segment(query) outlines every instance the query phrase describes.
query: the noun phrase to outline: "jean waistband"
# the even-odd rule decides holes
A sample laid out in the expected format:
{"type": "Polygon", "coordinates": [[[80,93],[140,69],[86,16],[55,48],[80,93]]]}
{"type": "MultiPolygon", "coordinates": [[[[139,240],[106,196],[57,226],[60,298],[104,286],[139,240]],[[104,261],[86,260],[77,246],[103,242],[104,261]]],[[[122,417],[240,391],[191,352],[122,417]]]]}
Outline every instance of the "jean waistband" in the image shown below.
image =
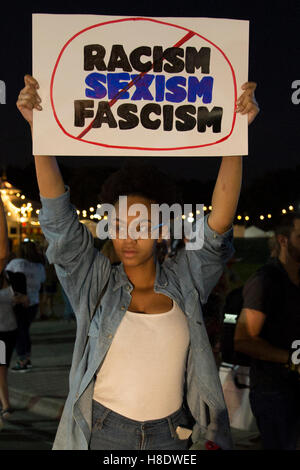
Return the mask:
{"type": "Polygon", "coordinates": [[[120,422],[120,421],[125,424],[140,425],[142,424],[155,425],[163,423],[168,423],[170,419],[175,420],[183,413],[185,409],[183,404],[178,410],[171,414],[162,418],[152,420],[140,421],[134,420],[130,418],[124,416],[106,407],[97,401],[93,400],[93,415],[97,418],[101,418],[105,415],[106,416],[109,414],[110,419],[115,418],[120,422]]]}

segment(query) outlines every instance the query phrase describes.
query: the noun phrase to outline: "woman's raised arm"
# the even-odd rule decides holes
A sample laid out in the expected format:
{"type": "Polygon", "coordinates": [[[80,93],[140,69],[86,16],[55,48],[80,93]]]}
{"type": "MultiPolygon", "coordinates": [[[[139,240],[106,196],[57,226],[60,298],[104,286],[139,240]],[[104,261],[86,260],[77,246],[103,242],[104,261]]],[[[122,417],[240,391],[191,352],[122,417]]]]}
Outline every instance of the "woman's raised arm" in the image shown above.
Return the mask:
{"type": "MultiPolygon", "coordinates": [[[[41,196],[48,198],[56,198],[65,192],[65,186],[55,157],[51,156],[34,156],[38,184],[41,196]]],[[[27,74],[24,78],[25,86],[20,93],[16,105],[26,121],[29,123],[32,132],[33,124],[33,109],[42,110],[41,104],[41,100],[38,94],[39,83],[34,78],[27,74]]]]}
{"type": "MultiPolygon", "coordinates": [[[[220,167],[212,198],[212,210],[209,216],[208,221],[209,226],[219,234],[226,232],[232,226],[236,211],[240,194],[242,179],[242,156],[230,156],[228,157],[223,157],[220,167]]],[[[259,111],[254,95],[256,84],[252,82],[247,82],[241,87],[244,91],[237,102],[236,112],[248,115],[248,125],[254,120],[259,111]]]]}

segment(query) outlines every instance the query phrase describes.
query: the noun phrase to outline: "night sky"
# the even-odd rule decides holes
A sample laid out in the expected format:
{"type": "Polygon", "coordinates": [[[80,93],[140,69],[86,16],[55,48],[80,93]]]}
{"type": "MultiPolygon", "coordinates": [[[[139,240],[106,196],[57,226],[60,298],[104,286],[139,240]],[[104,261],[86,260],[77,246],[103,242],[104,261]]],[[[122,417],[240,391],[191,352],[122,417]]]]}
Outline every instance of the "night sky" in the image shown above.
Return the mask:
{"type": "MultiPolygon", "coordinates": [[[[7,92],[6,105],[0,105],[0,142],[0,167],[11,165],[21,168],[26,167],[32,160],[29,128],[17,110],[15,104],[19,92],[23,85],[23,75],[31,72],[31,13],[55,13],[154,16],[182,16],[217,17],[250,20],[249,79],[258,83],[256,96],[261,108],[261,112],[249,131],[249,156],[244,159],[244,185],[269,171],[284,168],[293,169],[300,164],[299,153],[299,131],[300,105],[292,104],[292,82],[300,79],[300,2],[288,0],[284,1],[260,2],[259,9],[254,2],[217,1],[201,2],[186,1],[162,2],[138,1],[122,2],[122,7],[113,2],[91,2],[68,1],[58,2],[46,0],[42,3],[29,1],[24,5],[12,3],[12,7],[6,7],[5,14],[1,14],[1,26],[0,79],[6,82],[7,92]]],[[[203,181],[215,177],[219,162],[217,158],[147,157],[158,165],[161,169],[174,175],[189,178],[193,177],[203,181]]],[[[79,167],[84,164],[92,166],[101,164],[119,167],[124,159],[116,157],[64,157],[60,159],[64,164],[79,167]]]]}

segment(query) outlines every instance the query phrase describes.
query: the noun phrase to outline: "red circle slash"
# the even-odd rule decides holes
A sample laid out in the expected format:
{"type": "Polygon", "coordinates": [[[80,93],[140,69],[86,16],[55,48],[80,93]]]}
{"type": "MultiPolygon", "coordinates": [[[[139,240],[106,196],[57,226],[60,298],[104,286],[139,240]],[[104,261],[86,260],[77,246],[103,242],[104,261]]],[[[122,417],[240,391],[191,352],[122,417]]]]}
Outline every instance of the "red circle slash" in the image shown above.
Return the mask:
{"type": "MultiPolygon", "coordinates": [[[[171,151],[193,149],[215,145],[228,139],[232,134],[236,120],[235,105],[237,98],[237,87],[235,73],[232,65],[225,53],[214,43],[196,32],[189,30],[188,28],[159,20],[151,18],[137,17],[132,18],[124,18],[96,24],[88,27],[78,32],[68,40],[61,50],[57,59],[51,76],[50,87],[50,97],[51,105],[54,117],[58,125],[65,135],[78,141],[107,148],[122,149],[148,151],[171,151]],[[229,66],[232,75],[234,91],[233,116],[230,132],[224,137],[214,142],[199,145],[176,147],[148,147],[126,146],[106,144],[83,139],[83,138],[92,128],[94,120],[77,136],[71,134],[64,128],[57,115],[53,95],[54,82],[57,69],[63,54],[66,49],[72,42],[76,38],[80,35],[92,29],[100,27],[105,25],[123,22],[126,21],[149,21],[176,28],[184,31],[187,33],[172,47],[178,47],[189,40],[192,37],[196,35],[210,44],[220,52],[229,66]]],[[[120,91],[117,96],[112,99],[109,103],[110,107],[118,100],[122,93],[128,90],[134,83],[134,80],[126,86],[126,89],[120,91]]],[[[135,79],[139,79],[146,72],[144,72],[135,79]]]]}

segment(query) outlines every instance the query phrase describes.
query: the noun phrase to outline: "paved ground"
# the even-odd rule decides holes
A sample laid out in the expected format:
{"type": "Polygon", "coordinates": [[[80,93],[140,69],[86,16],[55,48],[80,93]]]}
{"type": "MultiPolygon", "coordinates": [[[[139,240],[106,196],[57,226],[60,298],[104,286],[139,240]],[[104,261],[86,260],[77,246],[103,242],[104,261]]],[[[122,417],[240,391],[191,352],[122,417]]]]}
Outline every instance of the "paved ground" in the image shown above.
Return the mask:
{"type": "Polygon", "coordinates": [[[12,416],[10,420],[5,422],[5,425],[0,433],[0,451],[6,450],[9,451],[16,450],[21,451],[26,450],[51,450],[57,427],[57,420],[49,418],[30,412],[27,410],[18,409],[12,416]]]}
{"type": "MultiPolygon", "coordinates": [[[[33,367],[31,371],[24,373],[14,373],[10,371],[8,376],[11,404],[16,410],[12,415],[9,422],[5,422],[0,434],[0,450],[46,450],[51,449],[58,423],[68,391],[68,375],[70,367],[76,328],[75,322],[68,322],[61,320],[51,320],[47,321],[35,321],[31,326],[32,348],[32,361],[33,367]]],[[[237,449],[253,450],[261,448],[258,435],[254,432],[246,433],[233,429],[233,436],[237,449]]],[[[16,357],[14,353],[11,365],[15,363],[16,357]]]]}

